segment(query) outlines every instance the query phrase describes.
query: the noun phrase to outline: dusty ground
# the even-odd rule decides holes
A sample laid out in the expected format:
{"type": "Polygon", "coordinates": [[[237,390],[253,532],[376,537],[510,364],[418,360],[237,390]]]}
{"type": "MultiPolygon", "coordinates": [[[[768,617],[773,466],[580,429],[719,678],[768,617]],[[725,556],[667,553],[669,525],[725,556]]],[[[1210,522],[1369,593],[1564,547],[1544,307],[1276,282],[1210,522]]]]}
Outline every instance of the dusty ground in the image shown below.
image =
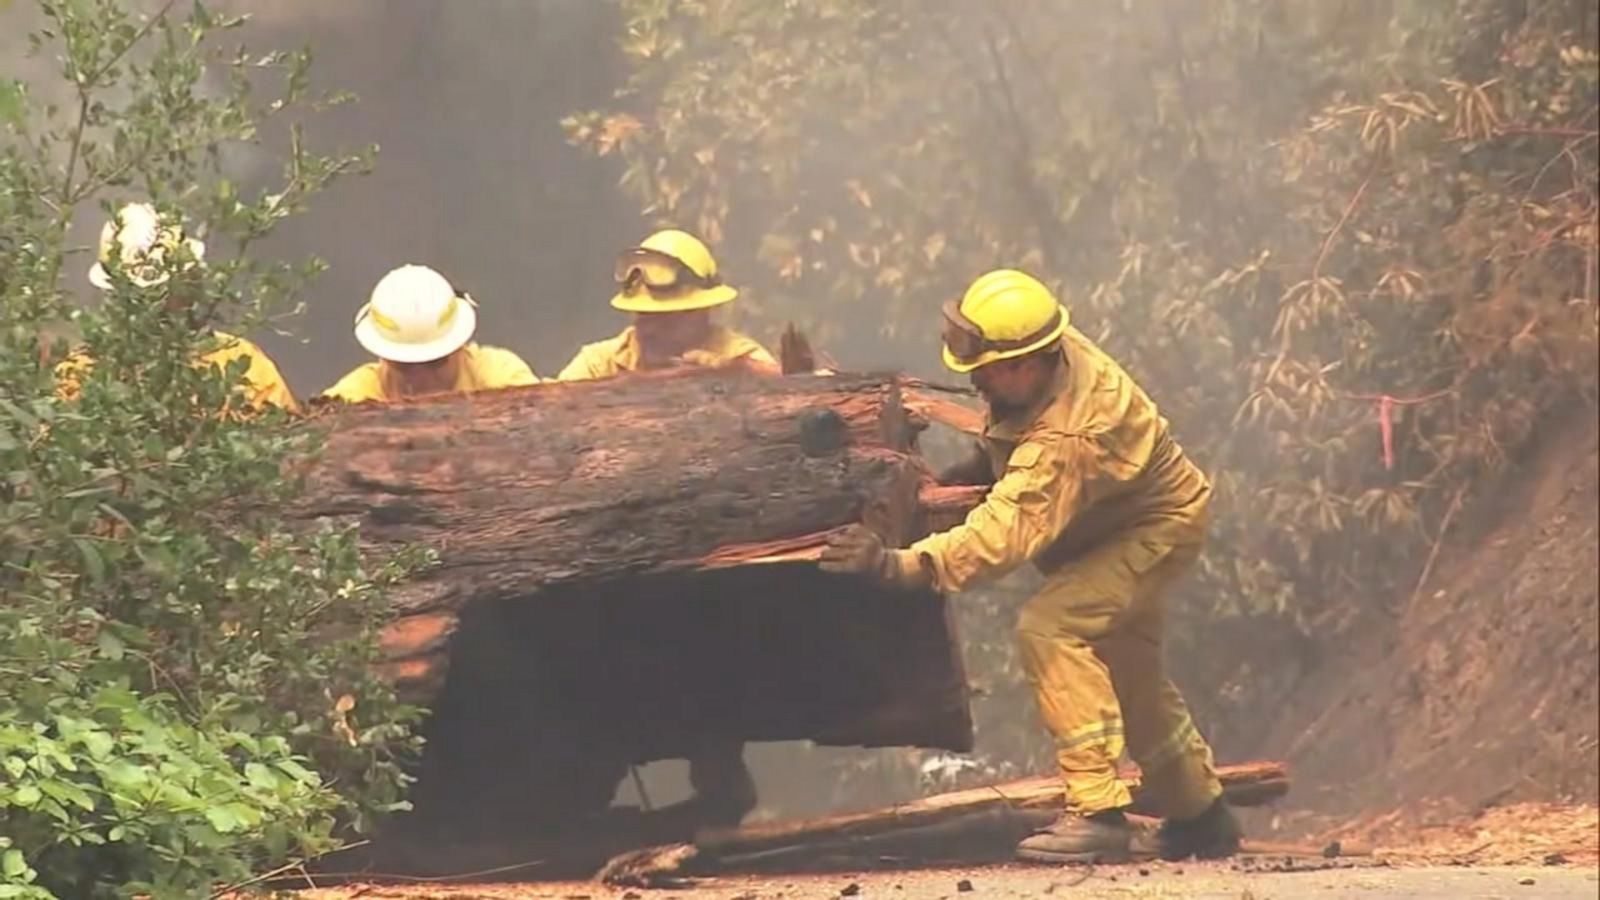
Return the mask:
{"type": "Polygon", "coordinates": [[[1057,895],[1088,898],[1229,898],[1235,900],[1306,897],[1431,898],[1435,899],[1478,898],[1594,897],[1600,890],[1600,876],[1593,867],[1372,867],[1290,872],[1241,872],[1226,864],[1189,866],[1103,867],[1087,871],[1013,866],[773,877],[734,877],[703,880],[690,889],[650,891],[613,889],[587,882],[480,885],[355,886],[302,892],[306,900],[443,900],[548,898],[552,900],[711,900],[777,900],[783,898],[877,897],[898,900],[949,900],[963,896],[1013,898],[1057,895]]]}
{"type": "Polygon", "coordinates": [[[1407,817],[1394,813],[1343,830],[1328,837],[1378,845],[1384,858],[1398,862],[1480,866],[1513,865],[1575,865],[1593,870],[1600,865],[1600,810],[1593,806],[1565,806],[1528,803],[1490,809],[1471,819],[1397,830],[1394,823],[1407,817]]]}
{"type": "MultiPolygon", "coordinates": [[[[1414,831],[1404,845],[1379,845],[1373,856],[1333,860],[1261,856],[1220,863],[1148,864],[1075,870],[1017,865],[792,875],[757,875],[704,878],[677,890],[612,889],[592,882],[358,884],[299,892],[302,900],[505,900],[531,898],[554,900],[671,900],[693,898],[724,900],[777,900],[781,898],[886,897],[895,900],[954,900],[961,897],[1022,897],[1147,898],[1188,897],[1257,900],[1304,897],[1435,898],[1600,897],[1600,808],[1526,804],[1488,811],[1476,819],[1414,831]]],[[[1347,831],[1347,841],[1384,834],[1389,824],[1375,820],[1347,831]]]]}

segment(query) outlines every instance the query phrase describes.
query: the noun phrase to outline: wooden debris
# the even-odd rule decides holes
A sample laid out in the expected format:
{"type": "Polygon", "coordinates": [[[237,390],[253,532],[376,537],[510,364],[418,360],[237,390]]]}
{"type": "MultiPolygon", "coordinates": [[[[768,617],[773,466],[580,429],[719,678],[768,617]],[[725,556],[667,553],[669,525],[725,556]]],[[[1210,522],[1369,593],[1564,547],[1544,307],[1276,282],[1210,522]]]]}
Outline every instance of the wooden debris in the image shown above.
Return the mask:
{"type": "MultiPolygon", "coordinates": [[[[1053,820],[1062,811],[1063,791],[1059,779],[1040,777],[942,794],[889,808],[809,820],[747,826],[736,829],[705,832],[697,836],[690,852],[681,845],[632,852],[607,873],[625,873],[631,885],[647,884],[652,880],[698,874],[814,867],[818,864],[868,866],[886,858],[900,865],[982,863],[1009,858],[1016,841],[1053,820]]],[[[1255,762],[1219,768],[1226,798],[1235,806],[1259,806],[1288,793],[1288,770],[1279,762],[1255,762]]],[[[1135,815],[1136,825],[1152,829],[1158,821],[1146,815],[1135,815]]],[[[1136,794],[1135,809],[1141,808],[1136,794]]]]}

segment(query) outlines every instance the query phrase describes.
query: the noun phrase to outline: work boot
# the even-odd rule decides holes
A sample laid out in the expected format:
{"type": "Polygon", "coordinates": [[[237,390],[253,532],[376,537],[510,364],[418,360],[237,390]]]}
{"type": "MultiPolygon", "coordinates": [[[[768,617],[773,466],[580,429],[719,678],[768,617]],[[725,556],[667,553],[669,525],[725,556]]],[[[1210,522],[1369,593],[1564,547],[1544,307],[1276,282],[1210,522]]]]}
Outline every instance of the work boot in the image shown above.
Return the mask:
{"type": "Polygon", "coordinates": [[[1016,856],[1024,861],[1059,864],[1120,863],[1129,860],[1132,829],[1122,809],[1115,809],[1086,816],[1072,813],[1063,814],[1055,823],[1023,840],[1017,847],[1016,856]]]}
{"type": "Polygon", "coordinates": [[[1225,801],[1220,796],[1201,814],[1189,819],[1169,819],[1162,824],[1158,834],[1158,844],[1162,859],[1177,861],[1190,858],[1205,859],[1219,859],[1235,855],[1239,852],[1242,836],[1242,828],[1225,801]]]}

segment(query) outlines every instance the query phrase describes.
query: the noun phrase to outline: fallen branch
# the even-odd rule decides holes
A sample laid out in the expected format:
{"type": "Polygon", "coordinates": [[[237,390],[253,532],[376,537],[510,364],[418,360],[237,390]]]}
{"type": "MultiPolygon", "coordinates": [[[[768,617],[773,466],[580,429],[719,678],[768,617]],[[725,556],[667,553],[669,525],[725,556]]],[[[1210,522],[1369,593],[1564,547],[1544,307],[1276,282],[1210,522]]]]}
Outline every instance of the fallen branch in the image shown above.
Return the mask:
{"type": "MultiPolygon", "coordinates": [[[[931,796],[917,801],[880,810],[807,821],[751,826],[724,832],[710,832],[697,839],[696,844],[704,849],[721,850],[735,847],[741,853],[823,838],[860,837],[908,828],[919,827],[996,809],[1013,811],[1044,810],[1053,815],[1060,813],[1064,800],[1063,785],[1058,777],[1038,777],[931,796]]],[[[1287,793],[1289,783],[1286,768],[1280,763],[1257,762],[1225,767],[1219,770],[1229,802],[1239,807],[1260,805],[1287,793]]],[[[1151,809],[1136,798],[1134,811],[1148,814],[1151,809]]]]}
{"type": "MultiPolygon", "coordinates": [[[[1016,842],[1061,814],[1064,790],[1058,778],[1040,777],[942,794],[883,809],[817,819],[704,832],[691,844],[675,844],[633,851],[613,859],[598,876],[606,883],[648,887],[672,886],[690,875],[717,872],[786,869],[836,863],[845,867],[871,865],[886,857],[901,863],[977,863],[1007,858],[1016,842]]],[[[1290,781],[1285,766],[1274,762],[1256,762],[1219,768],[1226,798],[1235,806],[1259,806],[1287,793],[1290,781]]],[[[1147,815],[1135,814],[1136,825],[1147,830],[1156,827],[1157,820],[1147,815]]],[[[1135,810],[1149,813],[1136,797],[1135,810]]]]}

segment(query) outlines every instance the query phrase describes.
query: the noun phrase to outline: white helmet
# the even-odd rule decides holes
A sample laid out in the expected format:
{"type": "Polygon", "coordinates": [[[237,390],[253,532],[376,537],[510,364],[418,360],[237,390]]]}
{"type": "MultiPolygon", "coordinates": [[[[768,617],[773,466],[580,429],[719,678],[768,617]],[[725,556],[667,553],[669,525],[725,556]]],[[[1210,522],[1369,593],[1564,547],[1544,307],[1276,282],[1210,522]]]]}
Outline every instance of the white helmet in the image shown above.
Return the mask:
{"type": "Polygon", "coordinates": [[[444,358],[465,345],[474,334],[476,323],[475,303],[467,295],[458,293],[444,277],[428,266],[404,265],[389,272],[375,286],[368,302],[356,315],[355,336],[361,345],[379,358],[400,363],[422,363],[444,358]]]}
{"type": "Polygon", "coordinates": [[[111,290],[112,282],[106,264],[116,255],[120,261],[122,273],[135,285],[144,288],[154,287],[165,282],[170,277],[164,266],[166,254],[186,245],[191,256],[197,261],[203,260],[205,245],[200,240],[186,237],[180,226],[164,222],[153,205],[146,203],[131,203],[121,207],[114,219],[103,225],[98,248],[97,261],[88,272],[89,282],[101,290],[111,290]]]}

